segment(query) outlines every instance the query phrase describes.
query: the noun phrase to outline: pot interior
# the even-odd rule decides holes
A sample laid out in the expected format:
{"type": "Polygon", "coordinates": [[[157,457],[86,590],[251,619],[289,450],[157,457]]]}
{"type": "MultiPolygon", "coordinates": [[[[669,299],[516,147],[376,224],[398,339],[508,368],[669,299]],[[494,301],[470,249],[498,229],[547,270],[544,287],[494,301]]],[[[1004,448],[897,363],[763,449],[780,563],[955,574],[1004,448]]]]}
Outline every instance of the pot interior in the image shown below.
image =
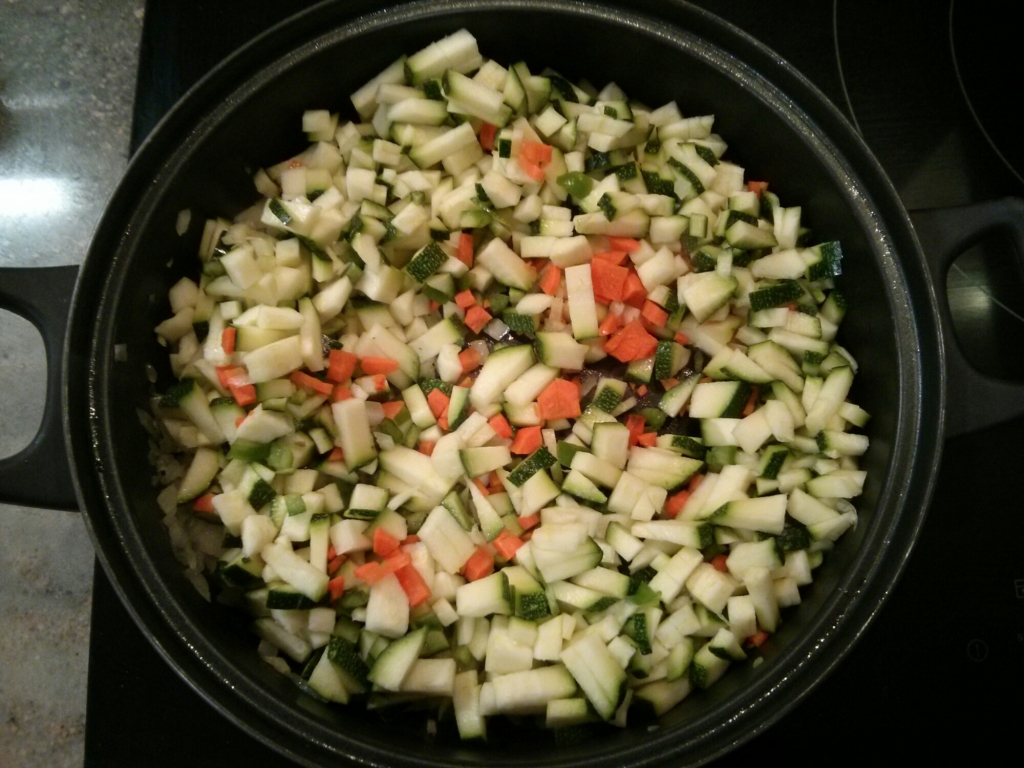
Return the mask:
{"type": "MultiPolygon", "coordinates": [[[[900,339],[909,304],[886,230],[872,210],[871,197],[814,123],[742,62],[682,29],[627,23],[597,7],[509,3],[408,8],[338,30],[325,29],[321,39],[266,67],[227,99],[200,104],[206,115],[194,130],[158,129],[156,145],[176,147],[154,163],[154,151],[144,149],[114,201],[127,213],[120,221],[105,220],[85,269],[84,286],[104,286],[77,302],[95,315],[90,418],[97,460],[78,474],[95,473],[108,501],[114,534],[97,540],[105,559],[130,559],[133,578],[169,626],[149,629],[159,643],[169,629],[209,673],[189,681],[221,698],[226,684],[238,693],[232,717],[253,727],[264,717],[311,738],[306,757],[348,753],[373,761],[432,762],[438,764],[619,763],[675,749],[706,756],[750,734],[779,714],[810,681],[807,667],[812,658],[827,659],[830,642],[840,634],[854,635],[860,627],[844,625],[866,578],[879,578],[876,559],[887,556],[885,539],[901,511],[895,502],[906,473],[899,452],[901,408],[908,406],[907,380],[919,377],[918,351],[900,339]],[[650,731],[647,725],[599,729],[576,743],[557,745],[551,735],[494,719],[487,744],[461,745],[450,718],[429,738],[421,716],[322,705],[256,658],[256,641],[239,611],[204,602],[181,574],[156,504],[146,436],[135,415],[153,392],[145,370],[150,365],[158,372],[157,392],[172,382],[166,354],[151,329],[170,314],[166,290],[183,275],[198,275],[197,245],[205,218],[238,213],[257,199],[251,174],[304,148],[299,119],[304,109],[325,108],[355,119],[348,95],[402,54],[411,52],[463,26],[473,31],[484,55],[507,65],[524,59],[535,73],[549,65],[570,79],[586,78],[599,87],[614,79],[630,96],[654,108],[674,98],[685,116],[715,114],[715,130],[731,145],[725,157],[747,168],[746,179],[767,180],[784,205],[799,205],[815,241],[840,240],[845,256],[840,284],[851,306],[839,339],[861,365],[851,398],[871,413],[868,487],[857,503],[862,520],[829,555],[800,606],[787,610],[781,630],[764,648],[762,665],[739,664],[708,692],[692,694],[650,731]],[[174,233],[177,216],[183,208],[191,211],[191,227],[183,237],[174,233]],[[113,361],[112,344],[127,344],[128,362],[113,361]]],[[[94,519],[109,514],[96,502],[87,512],[94,519]]]]}

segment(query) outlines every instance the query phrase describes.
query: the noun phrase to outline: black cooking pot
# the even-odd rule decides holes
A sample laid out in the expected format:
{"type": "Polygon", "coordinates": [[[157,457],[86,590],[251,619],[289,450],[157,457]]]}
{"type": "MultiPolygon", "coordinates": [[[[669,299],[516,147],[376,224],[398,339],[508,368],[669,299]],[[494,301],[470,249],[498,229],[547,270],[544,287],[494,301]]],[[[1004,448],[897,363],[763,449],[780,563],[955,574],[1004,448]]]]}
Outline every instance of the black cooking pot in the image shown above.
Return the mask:
{"type": "Polygon", "coordinates": [[[315,7],[257,39],[209,75],[173,110],[137,153],[106,211],[76,283],[74,268],[0,271],[0,303],[37,324],[48,347],[48,404],[40,434],[27,450],[0,463],[0,498],[20,503],[83,510],[102,565],[134,619],[169,663],[215,707],[254,736],[300,763],[311,765],[351,760],[370,765],[684,765],[705,761],[756,735],[787,711],[845,655],[887,597],[909,554],[929,500],[946,425],[963,432],[1024,410],[1024,390],[977,375],[950,344],[948,309],[935,301],[950,260],[993,228],[1009,230],[1023,253],[1024,204],[1014,201],[920,215],[927,260],[906,212],[877,163],[843,118],[802,76],[754,40],[704,11],[673,4],[674,25],[596,5],[547,0],[407,4],[350,21],[354,12],[372,4],[337,1],[315,7]],[[465,25],[475,34],[485,55],[507,62],[522,59],[600,84],[613,79],[632,96],[656,106],[674,97],[687,114],[713,113],[734,160],[748,169],[748,178],[766,178],[784,202],[803,205],[804,218],[823,239],[840,239],[846,255],[842,285],[852,308],[840,336],[861,365],[852,399],[873,414],[859,527],[845,536],[781,628],[763,648],[764,663],[739,665],[709,691],[692,695],[651,729],[644,725],[608,730],[573,745],[556,745],[549,734],[494,721],[487,744],[461,745],[450,727],[431,738],[421,722],[393,722],[359,709],[324,706],[259,660],[242,616],[201,599],[172,555],[146,459],[148,441],[135,412],[148,406],[150,365],[163,391],[171,380],[165,351],[151,329],[169,314],[166,290],[183,275],[195,274],[197,245],[204,217],[238,212],[255,200],[251,172],[300,150],[299,115],[312,106],[350,111],[348,95],[391,61],[465,25]],[[182,238],[174,232],[177,215],[190,208],[192,225],[182,238]],[[114,358],[117,345],[124,345],[128,359],[114,358]]]}

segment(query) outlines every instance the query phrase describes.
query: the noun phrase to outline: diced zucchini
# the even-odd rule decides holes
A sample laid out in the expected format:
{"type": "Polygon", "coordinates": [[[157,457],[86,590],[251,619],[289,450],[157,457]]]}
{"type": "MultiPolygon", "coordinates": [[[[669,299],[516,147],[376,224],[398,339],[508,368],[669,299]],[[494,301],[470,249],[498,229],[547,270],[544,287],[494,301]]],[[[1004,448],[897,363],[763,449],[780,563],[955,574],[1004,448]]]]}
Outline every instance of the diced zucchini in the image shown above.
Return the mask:
{"type": "Polygon", "coordinates": [[[419,657],[426,637],[426,628],[420,628],[409,633],[388,645],[386,649],[377,657],[367,675],[367,679],[375,685],[386,690],[397,691],[402,689],[402,683],[419,657]]]}
{"type": "Polygon", "coordinates": [[[475,257],[476,264],[488,270],[498,282],[510,287],[525,291],[529,290],[536,281],[537,277],[536,271],[521,258],[500,239],[494,237],[475,257]]]}
{"type": "Polygon", "coordinates": [[[377,456],[376,445],[370,427],[365,402],[353,398],[332,403],[332,411],[335,422],[338,426],[341,446],[344,453],[346,465],[353,469],[373,461],[377,456]]]}
{"type": "Polygon", "coordinates": [[[749,398],[751,390],[748,383],[740,381],[729,381],[725,382],[708,382],[698,383],[693,390],[689,410],[690,417],[703,419],[716,418],[733,418],[741,413],[749,398]]]}
{"type": "Polygon", "coordinates": [[[481,410],[493,403],[499,402],[508,387],[533,366],[535,360],[532,348],[525,345],[505,347],[489,355],[471,388],[470,401],[476,409],[481,410]]]}
{"type": "Polygon", "coordinates": [[[413,256],[405,267],[405,271],[416,280],[421,283],[426,282],[428,278],[436,272],[439,267],[447,261],[448,256],[437,242],[430,242],[422,248],[413,256]]]}
{"type": "Polygon", "coordinates": [[[688,309],[694,316],[698,323],[702,323],[730,301],[738,286],[737,278],[723,276],[714,271],[694,275],[686,284],[682,291],[682,299],[688,309]]]}
{"type": "Polygon", "coordinates": [[[486,577],[460,586],[456,591],[456,610],[461,616],[482,617],[493,615],[511,615],[513,611],[512,596],[507,575],[501,570],[486,577]]]}
{"type": "Polygon", "coordinates": [[[596,634],[587,634],[563,650],[561,659],[599,715],[608,721],[614,714],[625,693],[626,674],[596,634]]]}

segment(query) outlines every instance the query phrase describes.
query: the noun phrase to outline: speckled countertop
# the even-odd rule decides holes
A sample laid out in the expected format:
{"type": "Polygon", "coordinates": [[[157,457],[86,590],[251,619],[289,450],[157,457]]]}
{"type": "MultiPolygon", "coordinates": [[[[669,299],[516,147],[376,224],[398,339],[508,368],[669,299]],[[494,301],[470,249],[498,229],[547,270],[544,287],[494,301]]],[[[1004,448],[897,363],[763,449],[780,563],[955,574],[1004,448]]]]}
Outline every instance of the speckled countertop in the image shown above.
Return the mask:
{"type": "MultiPolygon", "coordinates": [[[[80,263],[106,201],[126,165],[143,5],[142,0],[0,0],[0,266],[48,266],[80,263]]],[[[0,766],[79,766],[83,764],[87,669],[93,560],[93,548],[78,514],[0,505],[0,701],[0,766]]],[[[41,341],[30,323],[0,310],[0,457],[10,456],[31,441],[42,415],[42,382],[46,368],[41,341]]]]}

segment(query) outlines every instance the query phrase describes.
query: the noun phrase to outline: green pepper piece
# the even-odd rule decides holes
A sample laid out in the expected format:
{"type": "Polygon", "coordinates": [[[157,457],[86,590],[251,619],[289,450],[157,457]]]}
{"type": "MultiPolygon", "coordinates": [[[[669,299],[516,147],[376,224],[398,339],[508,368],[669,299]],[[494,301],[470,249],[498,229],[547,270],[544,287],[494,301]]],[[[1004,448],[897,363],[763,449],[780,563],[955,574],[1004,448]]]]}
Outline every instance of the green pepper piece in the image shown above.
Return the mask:
{"type": "Polygon", "coordinates": [[[568,172],[558,177],[556,181],[561,186],[572,196],[576,198],[583,198],[587,196],[592,189],[594,183],[592,179],[584,174],[579,172],[568,172]]]}

